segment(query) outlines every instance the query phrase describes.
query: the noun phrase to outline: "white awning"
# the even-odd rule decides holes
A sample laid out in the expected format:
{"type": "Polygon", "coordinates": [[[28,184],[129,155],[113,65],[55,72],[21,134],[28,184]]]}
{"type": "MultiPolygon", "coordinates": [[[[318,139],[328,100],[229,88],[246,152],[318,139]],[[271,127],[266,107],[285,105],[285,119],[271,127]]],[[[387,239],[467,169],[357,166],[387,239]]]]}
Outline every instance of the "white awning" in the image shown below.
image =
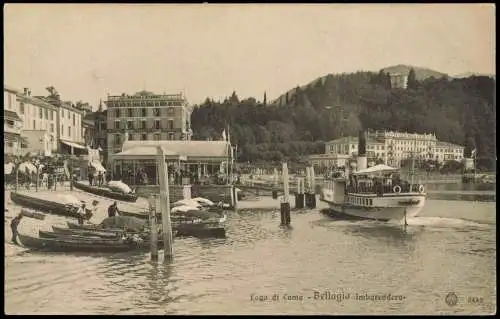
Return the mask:
{"type": "Polygon", "coordinates": [[[381,164],[379,165],[378,165],[368,168],[356,172],[353,174],[366,174],[380,172],[396,171],[399,169],[392,167],[382,164],[381,164]]]}
{"type": "Polygon", "coordinates": [[[12,163],[7,163],[9,164],[4,164],[4,175],[8,175],[11,174],[14,169],[14,164],[12,163]]]}
{"type": "Polygon", "coordinates": [[[66,141],[61,140],[62,143],[68,146],[79,149],[86,149],[86,147],[82,145],[77,144],[72,142],[66,141]]]}
{"type": "Polygon", "coordinates": [[[95,168],[98,172],[106,172],[106,170],[102,165],[100,162],[96,161],[91,161],[93,162],[89,162],[89,166],[90,165],[95,168]]]}

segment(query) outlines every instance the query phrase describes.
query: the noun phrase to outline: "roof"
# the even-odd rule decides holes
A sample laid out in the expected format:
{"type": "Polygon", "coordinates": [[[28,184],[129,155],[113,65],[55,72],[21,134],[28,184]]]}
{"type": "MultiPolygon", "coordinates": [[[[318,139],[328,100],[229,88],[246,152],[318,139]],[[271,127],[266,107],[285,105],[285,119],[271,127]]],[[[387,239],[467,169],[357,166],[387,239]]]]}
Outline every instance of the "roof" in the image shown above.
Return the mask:
{"type": "MultiPolygon", "coordinates": [[[[337,144],[346,143],[358,143],[358,137],[350,136],[346,136],[348,137],[343,137],[333,140],[326,142],[329,143],[333,143],[337,144]]],[[[382,141],[380,141],[370,137],[366,137],[366,142],[371,144],[376,143],[384,144],[384,142],[382,141]]]]}
{"type": "Polygon", "coordinates": [[[172,153],[189,157],[217,157],[224,158],[228,156],[228,142],[224,141],[198,141],[163,140],[159,141],[127,141],[123,144],[122,151],[127,151],[134,148],[141,147],[151,147],[162,146],[167,154],[172,153]]]}
{"type": "Polygon", "coordinates": [[[463,148],[464,146],[459,145],[447,142],[441,141],[437,141],[436,143],[436,147],[451,147],[456,148],[460,147],[463,148]]]}
{"type": "MultiPolygon", "coordinates": [[[[157,151],[156,146],[141,146],[126,150],[116,154],[114,155],[135,155],[148,156],[152,156],[157,155],[157,151]]],[[[179,154],[175,152],[172,152],[167,150],[164,152],[166,156],[179,156],[179,154]]]]}
{"type": "Polygon", "coordinates": [[[84,119],[82,122],[83,125],[91,126],[95,126],[95,125],[94,121],[88,119],[84,119]]]}
{"type": "Polygon", "coordinates": [[[4,109],[4,118],[9,119],[10,119],[17,121],[22,121],[22,120],[16,112],[7,110],[4,109]]]}
{"type": "Polygon", "coordinates": [[[20,101],[26,102],[31,104],[44,107],[50,109],[54,110],[58,109],[54,105],[49,103],[46,101],[36,97],[24,95],[24,94],[19,93],[18,96],[20,101]]]}

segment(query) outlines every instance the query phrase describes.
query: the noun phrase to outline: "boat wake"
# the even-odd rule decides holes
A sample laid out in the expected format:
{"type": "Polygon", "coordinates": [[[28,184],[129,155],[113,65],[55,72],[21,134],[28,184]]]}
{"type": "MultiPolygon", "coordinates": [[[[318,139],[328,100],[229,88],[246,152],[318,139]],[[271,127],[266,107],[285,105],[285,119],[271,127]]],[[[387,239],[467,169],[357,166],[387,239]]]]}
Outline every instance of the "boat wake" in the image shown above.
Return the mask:
{"type": "Polygon", "coordinates": [[[436,227],[443,228],[441,227],[447,228],[451,227],[456,228],[466,228],[470,227],[477,228],[485,228],[490,226],[489,224],[471,220],[456,218],[434,217],[416,217],[407,219],[408,226],[425,226],[436,227]]]}

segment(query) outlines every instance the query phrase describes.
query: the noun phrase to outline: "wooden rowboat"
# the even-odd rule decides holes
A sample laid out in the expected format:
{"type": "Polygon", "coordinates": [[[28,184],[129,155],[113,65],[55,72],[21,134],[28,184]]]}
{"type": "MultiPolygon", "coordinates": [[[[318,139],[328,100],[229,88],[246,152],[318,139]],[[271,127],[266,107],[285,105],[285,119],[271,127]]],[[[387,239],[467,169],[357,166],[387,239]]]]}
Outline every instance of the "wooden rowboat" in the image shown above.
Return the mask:
{"type": "Polygon", "coordinates": [[[126,194],[114,191],[108,188],[99,187],[91,186],[81,183],[77,182],[73,182],[74,187],[83,191],[96,195],[108,198],[128,202],[136,202],[138,197],[136,194],[126,194]]]}
{"type": "MultiPolygon", "coordinates": [[[[20,194],[15,192],[11,192],[10,197],[13,202],[18,205],[40,211],[63,216],[70,217],[78,218],[78,214],[75,207],[70,205],[60,203],[42,199],[20,194]]],[[[90,218],[90,214],[86,216],[84,216],[84,220],[90,218]]]]}
{"type": "Polygon", "coordinates": [[[131,251],[149,248],[149,244],[137,243],[136,242],[100,241],[79,240],[59,238],[40,238],[19,234],[18,235],[19,239],[23,246],[31,249],[40,250],[66,252],[108,252],[113,253],[131,251]]]}
{"type": "Polygon", "coordinates": [[[88,236],[95,236],[105,238],[115,238],[117,237],[121,234],[117,232],[104,231],[106,230],[100,231],[91,231],[75,229],[56,227],[58,226],[52,226],[52,229],[54,233],[71,235],[88,236]]]}
{"type": "MultiPolygon", "coordinates": [[[[226,236],[226,232],[225,228],[216,222],[203,222],[201,223],[181,223],[174,225],[172,225],[172,229],[177,236],[194,237],[216,237],[218,238],[226,236]]],[[[98,231],[113,232],[123,232],[123,229],[105,229],[99,228],[99,225],[81,225],[69,222],[67,222],[69,228],[76,230],[98,231]]]]}
{"type": "Polygon", "coordinates": [[[42,238],[60,238],[66,240],[86,241],[90,241],[94,243],[109,242],[117,242],[121,241],[121,237],[115,236],[117,237],[106,237],[108,238],[101,237],[94,235],[70,234],[64,234],[60,233],[50,232],[39,230],[39,237],[42,238]]]}

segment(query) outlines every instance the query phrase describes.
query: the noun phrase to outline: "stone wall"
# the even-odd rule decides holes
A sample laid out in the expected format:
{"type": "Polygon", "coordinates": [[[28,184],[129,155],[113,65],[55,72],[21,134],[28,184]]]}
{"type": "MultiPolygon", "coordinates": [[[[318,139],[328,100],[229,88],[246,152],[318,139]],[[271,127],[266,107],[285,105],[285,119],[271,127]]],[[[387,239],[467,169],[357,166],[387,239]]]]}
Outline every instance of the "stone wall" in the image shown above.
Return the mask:
{"type": "MultiPolygon", "coordinates": [[[[191,185],[171,185],[169,188],[169,197],[171,203],[175,202],[179,200],[191,198],[191,185]]],[[[157,185],[142,185],[136,187],[136,193],[141,196],[147,197],[151,194],[159,194],[161,188],[157,185]]]]}

